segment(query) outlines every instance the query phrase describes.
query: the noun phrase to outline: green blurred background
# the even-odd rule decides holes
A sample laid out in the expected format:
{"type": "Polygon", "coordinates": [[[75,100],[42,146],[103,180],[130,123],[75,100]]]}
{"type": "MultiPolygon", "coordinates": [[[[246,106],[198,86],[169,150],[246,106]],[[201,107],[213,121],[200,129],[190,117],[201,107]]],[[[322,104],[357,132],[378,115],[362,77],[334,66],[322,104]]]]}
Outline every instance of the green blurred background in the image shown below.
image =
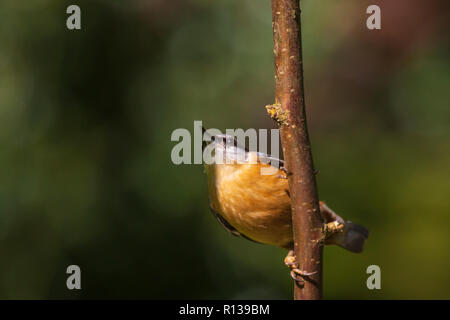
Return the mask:
{"type": "MultiPolygon", "coordinates": [[[[275,128],[264,109],[274,98],[274,76],[270,0],[244,0],[24,1],[2,0],[0,4],[0,298],[218,298],[291,299],[293,284],[283,263],[285,250],[257,244],[228,235],[208,211],[206,176],[201,165],[174,165],[171,161],[171,132],[178,127],[193,131],[193,120],[202,120],[208,128],[275,128]],[[66,7],[72,3],[81,6],[82,30],[69,32],[66,27],[66,7]],[[73,263],[82,269],[82,291],[66,289],[66,268],[73,263]]],[[[448,13],[448,1],[398,0],[394,1],[328,0],[302,0],[303,44],[307,111],[314,158],[317,169],[320,198],[346,218],[366,226],[371,232],[365,251],[358,256],[336,247],[324,249],[324,297],[330,299],[360,298],[365,299],[450,298],[450,139],[448,13]],[[381,6],[382,31],[369,31],[366,27],[366,9],[371,3],[381,6]],[[382,290],[368,290],[366,268],[373,263],[381,267],[382,290]]]]}

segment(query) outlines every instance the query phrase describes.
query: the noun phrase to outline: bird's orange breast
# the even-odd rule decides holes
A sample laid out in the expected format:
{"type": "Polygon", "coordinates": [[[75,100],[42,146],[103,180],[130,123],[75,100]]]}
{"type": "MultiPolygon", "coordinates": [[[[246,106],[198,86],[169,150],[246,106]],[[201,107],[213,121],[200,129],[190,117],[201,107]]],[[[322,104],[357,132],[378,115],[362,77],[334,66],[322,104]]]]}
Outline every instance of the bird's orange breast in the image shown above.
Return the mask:
{"type": "Polygon", "coordinates": [[[270,166],[260,163],[254,164],[216,164],[208,167],[208,184],[212,209],[218,213],[242,234],[258,242],[284,247],[288,247],[292,242],[292,225],[288,181],[279,176],[285,174],[280,170],[272,175],[261,175],[261,168],[270,166]]]}

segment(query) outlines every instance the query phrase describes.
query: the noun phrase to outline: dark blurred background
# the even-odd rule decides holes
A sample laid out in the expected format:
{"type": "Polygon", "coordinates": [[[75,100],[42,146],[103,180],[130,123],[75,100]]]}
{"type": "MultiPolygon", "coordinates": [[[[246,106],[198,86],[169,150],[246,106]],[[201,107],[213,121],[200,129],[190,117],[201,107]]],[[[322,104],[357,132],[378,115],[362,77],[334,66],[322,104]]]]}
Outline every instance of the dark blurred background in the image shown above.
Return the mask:
{"type": "MultiPolygon", "coordinates": [[[[193,120],[201,120],[209,128],[275,128],[263,107],[274,100],[274,75],[270,0],[242,0],[24,1],[2,0],[0,4],[0,298],[215,298],[292,299],[292,282],[282,261],[286,251],[232,237],[215,221],[208,209],[206,177],[202,165],[174,165],[171,161],[171,132],[178,127],[193,131],[193,120]],[[66,27],[66,7],[72,3],[81,6],[82,30],[70,32],[66,27]],[[82,269],[82,291],[66,289],[66,268],[73,263],[82,269]]],[[[400,299],[409,298],[450,298],[450,211],[449,4],[447,0],[346,1],[326,0],[302,0],[303,43],[307,112],[321,199],[345,217],[366,226],[372,231],[363,254],[355,255],[336,247],[326,247],[324,254],[324,298],[400,299]],[[382,30],[372,32],[366,28],[366,8],[373,3],[381,7],[382,30]],[[366,289],[366,267],[372,264],[381,266],[382,290],[366,289]]]]}

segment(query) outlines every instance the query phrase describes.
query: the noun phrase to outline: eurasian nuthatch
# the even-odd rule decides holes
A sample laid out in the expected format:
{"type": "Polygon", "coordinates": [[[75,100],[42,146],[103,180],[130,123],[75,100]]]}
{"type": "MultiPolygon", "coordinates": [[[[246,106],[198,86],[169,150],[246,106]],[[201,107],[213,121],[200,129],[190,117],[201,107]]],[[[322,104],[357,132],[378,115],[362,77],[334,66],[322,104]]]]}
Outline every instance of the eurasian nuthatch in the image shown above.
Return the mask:
{"type": "MultiPolygon", "coordinates": [[[[234,235],[261,243],[292,249],[293,243],[291,208],[287,171],[282,167],[283,161],[258,152],[249,151],[242,147],[238,146],[236,139],[229,135],[216,135],[211,137],[211,143],[203,142],[203,149],[207,146],[216,153],[220,153],[224,158],[220,164],[215,162],[205,165],[208,178],[209,199],[211,212],[225,228],[234,235]],[[276,167],[274,175],[261,174],[261,168],[276,167]],[[239,153],[244,156],[238,162],[236,157],[239,153]]],[[[324,244],[335,244],[355,253],[361,252],[365,240],[368,236],[368,231],[363,227],[345,220],[328,208],[325,203],[320,202],[320,211],[325,222],[324,229],[325,233],[324,244]]]]}

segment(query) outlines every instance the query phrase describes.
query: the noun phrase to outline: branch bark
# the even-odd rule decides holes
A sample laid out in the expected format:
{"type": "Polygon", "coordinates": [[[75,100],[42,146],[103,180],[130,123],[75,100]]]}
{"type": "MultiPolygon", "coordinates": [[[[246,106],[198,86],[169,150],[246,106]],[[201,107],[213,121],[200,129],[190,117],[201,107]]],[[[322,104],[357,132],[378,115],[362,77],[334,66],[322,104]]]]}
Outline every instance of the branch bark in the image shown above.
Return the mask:
{"type": "Polygon", "coordinates": [[[299,268],[306,272],[314,272],[315,274],[304,278],[304,284],[294,283],[294,299],[320,299],[322,294],[322,254],[324,234],[322,217],[320,213],[316,183],[306,119],[304,95],[301,37],[300,8],[299,0],[272,0],[272,15],[274,44],[276,95],[275,104],[268,108],[269,114],[279,123],[285,163],[287,168],[290,173],[289,182],[292,212],[294,248],[299,268]]]}

